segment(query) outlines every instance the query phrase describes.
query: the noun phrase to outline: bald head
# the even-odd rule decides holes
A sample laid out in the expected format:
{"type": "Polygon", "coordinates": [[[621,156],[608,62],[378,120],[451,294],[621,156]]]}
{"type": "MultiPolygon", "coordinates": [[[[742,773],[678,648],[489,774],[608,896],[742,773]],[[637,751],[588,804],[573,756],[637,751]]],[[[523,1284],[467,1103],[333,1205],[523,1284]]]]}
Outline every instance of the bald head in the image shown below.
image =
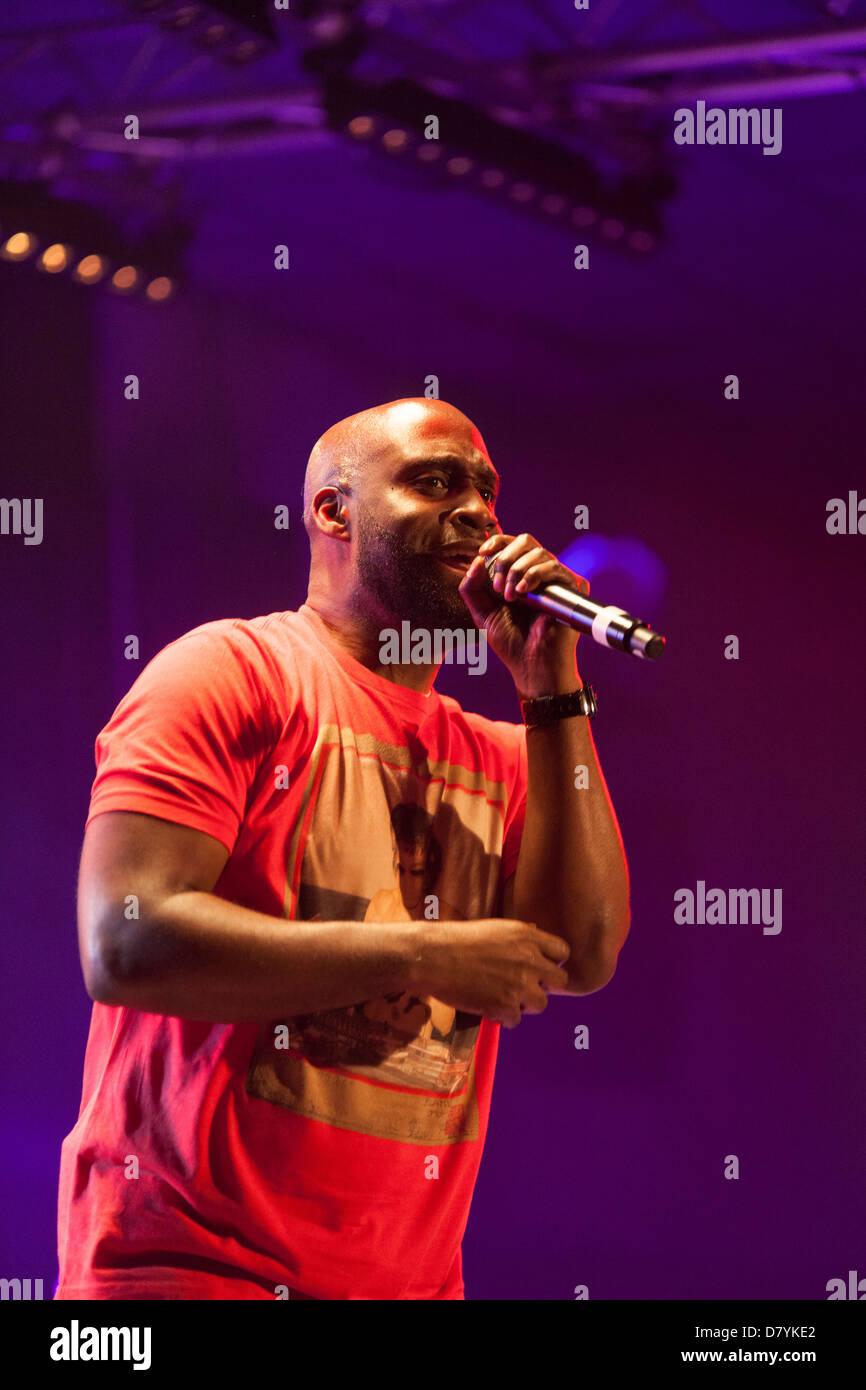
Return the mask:
{"type": "Polygon", "coordinates": [[[305,475],[303,494],[303,521],[312,545],[319,533],[313,515],[312,502],[320,488],[335,486],[355,497],[362,488],[365,477],[372,474],[376,462],[386,450],[423,426],[437,424],[468,430],[482,451],[487,453],[483,440],[471,421],[459,410],[446,402],[422,397],[400,399],[361,411],[334,424],[318,439],[310,454],[305,475]]]}
{"type": "Polygon", "coordinates": [[[494,508],[499,481],[479,431],[462,412],[444,401],[405,397],[364,411],[333,424],[315,444],[307,466],[304,489],[304,523],[310,540],[310,573],[307,602],[337,630],[371,633],[391,625],[398,614],[421,626],[465,624],[468,611],[458,591],[461,569],[438,558],[457,542],[477,547],[488,531],[498,529],[494,508]]]}

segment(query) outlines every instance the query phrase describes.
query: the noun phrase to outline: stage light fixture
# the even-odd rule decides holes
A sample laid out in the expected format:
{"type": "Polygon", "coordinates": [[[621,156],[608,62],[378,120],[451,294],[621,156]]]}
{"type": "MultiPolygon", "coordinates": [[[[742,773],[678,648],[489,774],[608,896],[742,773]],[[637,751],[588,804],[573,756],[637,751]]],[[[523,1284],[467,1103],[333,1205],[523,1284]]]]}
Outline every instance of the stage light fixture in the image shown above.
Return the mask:
{"type": "Polygon", "coordinates": [[[176,35],[192,46],[234,66],[243,65],[274,50],[278,43],[272,19],[272,0],[210,0],[193,3],[189,0],[124,0],[124,7],[153,19],[161,29],[176,35]]]}
{"type": "Polygon", "coordinates": [[[8,262],[32,261],[42,273],[58,276],[67,270],[75,283],[88,288],[106,281],[115,292],[129,296],[143,292],[146,285],[155,286],[148,296],[151,302],[160,303],[174,295],[182,259],[192,228],[176,219],[168,224],[141,224],[124,228],[93,206],[52,196],[44,182],[0,180],[0,209],[4,238],[0,243],[0,257],[8,262]]]}
{"type": "Polygon", "coordinates": [[[141,277],[138,269],[132,265],[125,265],[117,269],[111,277],[110,288],[117,293],[124,294],[134,293],[139,287],[141,277]]]}
{"type": "Polygon", "coordinates": [[[628,240],[632,249],[641,253],[645,253],[651,250],[655,244],[655,240],[648,232],[641,230],[637,230],[630,233],[628,240]]]}
{"type": "Polygon", "coordinates": [[[58,274],[67,268],[71,256],[72,248],[60,242],[55,242],[45,248],[36,263],[38,269],[50,274],[58,274]]]}
{"type": "Polygon", "coordinates": [[[373,85],[344,72],[323,75],[322,100],[330,127],[355,138],[367,137],[376,129],[385,131],[379,140],[369,142],[368,149],[390,156],[414,150],[413,169],[425,165],[439,180],[460,180],[463,185],[504,198],[509,205],[530,212],[539,211],[547,220],[571,210],[571,224],[580,229],[597,228],[608,246],[644,253],[654,247],[661,233],[658,209],[675,188],[669,173],[657,170],[647,177],[603,177],[586,156],[540,137],[511,115],[508,122],[404,78],[373,85]],[[430,111],[438,116],[441,140],[427,141],[424,134],[430,111]]]}
{"type": "Polygon", "coordinates": [[[358,13],[363,0],[341,0],[339,9],[329,0],[291,0],[296,17],[304,24],[309,41],[301,56],[300,65],[304,71],[323,80],[330,80],[348,71],[362,55],[368,43],[368,28],[358,13]]]}
{"type": "Polygon", "coordinates": [[[105,277],[108,267],[104,258],[96,254],[87,254],[78,262],[73,271],[73,278],[82,284],[90,285],[98,283],[105,277]]]}
{"type": "Polygon", "coordinates": [[[347,128],[350,134],[357,139],[368,139],[374,133],[375,127],[374,121],[369,117],[363,116],[359,116],[350,121],[347,128]]]}
{"type": "MultiPolygon", "coordinates": [[[[168,4],[163,0],[162,8],[165,13],[165,27],[180,29],[188,28],[196,22],[202,15],[204,11],[204,6],[196,3],[181,3],[173,6],[168,4]]],[[[148,0],[146,7],[149,12],[159,11],[161,5],[152,3],[148,0]]]]}
{"type": "Polygon", "coordinates": [[[147,286],[145,291],[145,295],[148,301],[156,303],[166,301],[173,293],[174,287],[170,277],[161,276],[153,279],[147,286]]]}
{"type": "Polygon", "coordinates": [[[0,252],[4,259],[13,262],[23,261],[29,257],[37,248],[38,243],[36,238],[30,233],[23,231],[18,231],[9,236],[4,242],[0,252]]]}

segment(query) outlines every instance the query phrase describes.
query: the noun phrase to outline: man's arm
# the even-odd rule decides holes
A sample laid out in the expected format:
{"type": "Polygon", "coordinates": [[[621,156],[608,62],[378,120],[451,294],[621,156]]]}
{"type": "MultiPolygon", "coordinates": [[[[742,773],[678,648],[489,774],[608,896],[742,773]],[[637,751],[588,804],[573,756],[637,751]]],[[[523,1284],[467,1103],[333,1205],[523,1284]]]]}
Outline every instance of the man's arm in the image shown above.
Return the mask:
{"type": "Polygon", "coordinates": [[[417,923],[392,924],[345,922],[296,922],[249,910],[212,893],[229,856],[225,846],[205,833],[148,815],[117,811],[96,816],[85,832],[78,882],[78,931],[80,956],[87,992],[94,1001],[195,1020],[223,1022],[262,1021],[340,1007],[413,987],[417,960],[417,923]],[[127,919],[130,894],[136,897],[138,918],[127,919]]]}
{"type": "MultiPolygon", "coordinates": [[[[629,874],[621,835],[586,716],[574,716],[547,726],[526,728],[528,783],[526,817],[516,869],[504,888],[503,915],[528,920],[568,941],[572,951],[566,966],[570,987],[566,993],[585,994],[602,988],[613,977],[619,953],[630,927],[629,874]],[[574,768],[582,765],[588,769],[588,786],[579,789],[574,786],[574,768]]],[[[578,689],[580,680],[574,677],[562,689],[578,689]]]]}
{"type": "MultiPolygon", "coordinates": [[[[611,978],[630,926],[629,877],[621,835],[585,716],[576,715],[545,726],[531,726],[526,731],[528,770],[527,809],[517,866],[503,893],[503,912],[535,923],[538,928],[563,938],[572,947],[567,966],[569,993],[586,994],[602,988],[611,978]],[[580,790],[574,786],[574,769],[581,764],[588,769],[588,786],[580,790]]],[[[485,629],[489,644],[510,671],[520,700],[579,691],[582,684],[576,665],[577,632],[514,600],[551,581],[573,585],[588,595],[589,581],[566,568],[526,532],[516,537],[499,533],[487,539],[461,582],[459,590],[477,625],[485,629]],[[492,586],[484,560],[494,559],[492,586]]]]}

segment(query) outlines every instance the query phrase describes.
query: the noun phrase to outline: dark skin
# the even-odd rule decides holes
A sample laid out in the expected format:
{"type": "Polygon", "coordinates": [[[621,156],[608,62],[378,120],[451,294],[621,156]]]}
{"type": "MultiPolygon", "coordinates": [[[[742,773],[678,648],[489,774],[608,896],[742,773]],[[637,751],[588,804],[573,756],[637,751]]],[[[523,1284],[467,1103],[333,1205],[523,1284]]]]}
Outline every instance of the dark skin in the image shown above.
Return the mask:
{"type": "MultiPolygon", "coordinates": [[[[465,609],[464,620],[486,631],[488,645],[508,668],[520,699],[579,690],[582,685],[576,662],[577,633],[549,617],[509,603],[521,594],[556,579],[589,594],[589,582],[565,567],[530,534],[504,535],[494,513],[500,483],[481,435],[468,418],[445,402],[411,399],[367,412],[373,444],[363,484],[354,497],[329,484],[317,489],[312,503],[320,539],[314,536],[309,603],[327,623],[335,638],[358,660],[388,680],[425,692],[433,686],[437,665],[383,666],[379,663],[380,630],[398,624],[406,612],[371,600],[358,581],[358,514],[369,500],[383,528],[442,574],[444,626],[463,611],[449,604],[450,586],[456,587],[465,609]],[[435,552],[459,540],[480,552],[464,573],[440,565],[435,552]],[[492,592],[483,557],[497,558],[492,592]]],[[[505,886],[503,911],[569,941],[568,987],[552,992],[585,993],[602,987],[612,976],[630,925],[628,871],[621,836],[586,717],[576,716],[527,732],[529,783],[526,820],[517,870],[505,886]],[[573,768],[589,768],[589,786],[575,793],[573,768]]]]}
{"type": "MultiPolygon", "coordinates": [[[[233,904],[213,892],[229,856],[226,847],[207,834],[153,816],[121,811],[100,814],[88,826],[81,857],[78,899],[79,946],[85,981],[92,999],[163,1014],[217,1022],[263,1021],[337,1008],[408,990],[515,1028],[525,1013],[542,1013],[550,993],[586,994],[608,983],[628,927],[628,877],[622,844],[585,717],[575,717],[527,734],[529,773],[527,816],[517,870],[505,886],[502,918],[454,922],[366,923],[362,933],[354,921],[294,923],[233,904]],[[590,769],[590,788],[574,794],[571,769],[580,762],[590,769]],[[131,920],[125,906],[133,894],[140,914],[131,920]]],[[[523,697],[578,689],[574,631],[504,604],[523,582],[527,588],[559,576],[588,588],[530,536],[503,535],[492,511],[498,482],[482,437],[467,418],[443,401],[409,400],[367,411],[330,429],[317,444],[309,463],[311,568],[308,601],[351,655],[384,678],[423,692],[431,687],[437,667],[380,665],[379,632],[407,617],[406,604],[443,626],[483,627],[523,697]],[[435,552],[457,541],[476,549],[486,536],[499,565],[501,596],[491,590],[479,560],[469,569],[446,564],[435,552]],[[339,485],[340,451],[352,447],[363,458],[362,486],[339,485]]]]}
{"type": "MultiPolygon", "coordinates": [[[[373,507],[380,524],[404,544],[437,565],[436,551],[463,541],[474,550],[497,555],[496,588],[504,601],[557,578],[589,592],[589,582],[565,568],[531,536],[504,536],[494,514],[500,483],[481,435],[464,415],[442,401],[409,400],[366,412],[370,444],[364,479],[355,496],[331,482],[317,489],[312,502],[316,527],[311,536],[312,563],[307,601],[351,655],[384,678],[418,691],[429,692],[439,669],[438,665],[381,665],[379,658],[381,628],[399,623],[406,611],[387,610],[364,587],[357,563],[359,532],[352,519],[361,506],[373,507]],[[322,537],[339,544],[322,544],[322,537]]],[[[579,690],[574,657],[577,633],[543,616],[530,624],[491,595],[481,558],[462,579],[457,569],[442,569],[441,582],[459,590],[463,603],[440,614],[442,626],[452,619],[486,628],[488,644],[509,668],[523,697],[541,693],[559,679],[579,690]]],[[[340,455],[339,433],[330,444],[331,455],[340,455]]]]}

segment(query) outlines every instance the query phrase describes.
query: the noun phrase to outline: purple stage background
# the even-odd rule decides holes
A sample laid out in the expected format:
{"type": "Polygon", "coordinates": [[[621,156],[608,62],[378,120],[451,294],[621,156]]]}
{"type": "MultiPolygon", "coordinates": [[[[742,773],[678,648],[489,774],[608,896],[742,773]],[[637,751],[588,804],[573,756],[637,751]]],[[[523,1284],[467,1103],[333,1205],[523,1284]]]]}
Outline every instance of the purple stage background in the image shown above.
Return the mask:
{"type": "MultiPolygon", "coordinates": [[[[626,842],[634,922],[612,983],[589,998],[552,1000],[546,1012],[502,1033],[489,1134],[463,1250],[467,1298],[568,1300],[585,1283],[591,1299],[825,1299],[827,1280],[866,1270],[864,1234],[864,660],[859,618],[866,536],[827,534],[827,500],[865,491],[863,282],[866,234],[862,93],[785,103],[785,149],[770,159],[754,148],[680,150],[680,192],[666,208],[667,242],[641,261],[595,247],[588,273],[572,268],[573,235],[456,191],[426,191],[362,161],[345,145],[191,165],[188,179],[201,208],[184,294],[157,308],[0,264],[3,496],[44,498],[43,543],[0,536],[6,686],[2,883],[5,1048],[0,1109],[3,1204],[0,1275],[45,1279],[46,1295],[56,1280],[56,1189],[60,1143],[76,1120],[90,1004],[81,977],[75,931],[75,879],[99,730],[149,657],[198,623],[298,607],[305,597],[308,552],[299,499],[309,448],[332,422],[377,403],[423,394],[426,376],[480,428],[502,480],[500,519],[506,532],[529,531],[558,554],[580,539],[595,596],[637,611],[669,638],[660,663],[636,663],[580,640],[578,666],[600,693],[595,739],[626,842]],[[674,893],[701,880],[709,887],[782,889],[782,929],[675,923],[674,893]],[[658,561],[639,566],[598,551],[598,538],[639,540],[658,561]],[[588,505],[591,529],[582,540],[572,525],[575,505],[588,505]],[[140,635],[141,661],[122,660],[125,634],[140,635]],[[273,269],[273,246],[291,245],[291,271],[273,269]],[[289,505],[290,531],[274,531],[273,508],[289,505]],[[127,374],[140,376],[141,400],[123,399],[127,374]],[[739,376],[740,400],[724,399],[726,374],[739,376]],[[739,660],[724,659],[727,635],[740,637],[739,660]],[[729,1154],[739,1156],[739,1181],[723,1177],[729,1154]],[[579,1024],[589,1025],[589,1049],[573,1045],[579,1024]]],[[[487,716],[518,720],[518,703],[504,669],[471,679],[445,666],[437,686],[487,716]]]]}

